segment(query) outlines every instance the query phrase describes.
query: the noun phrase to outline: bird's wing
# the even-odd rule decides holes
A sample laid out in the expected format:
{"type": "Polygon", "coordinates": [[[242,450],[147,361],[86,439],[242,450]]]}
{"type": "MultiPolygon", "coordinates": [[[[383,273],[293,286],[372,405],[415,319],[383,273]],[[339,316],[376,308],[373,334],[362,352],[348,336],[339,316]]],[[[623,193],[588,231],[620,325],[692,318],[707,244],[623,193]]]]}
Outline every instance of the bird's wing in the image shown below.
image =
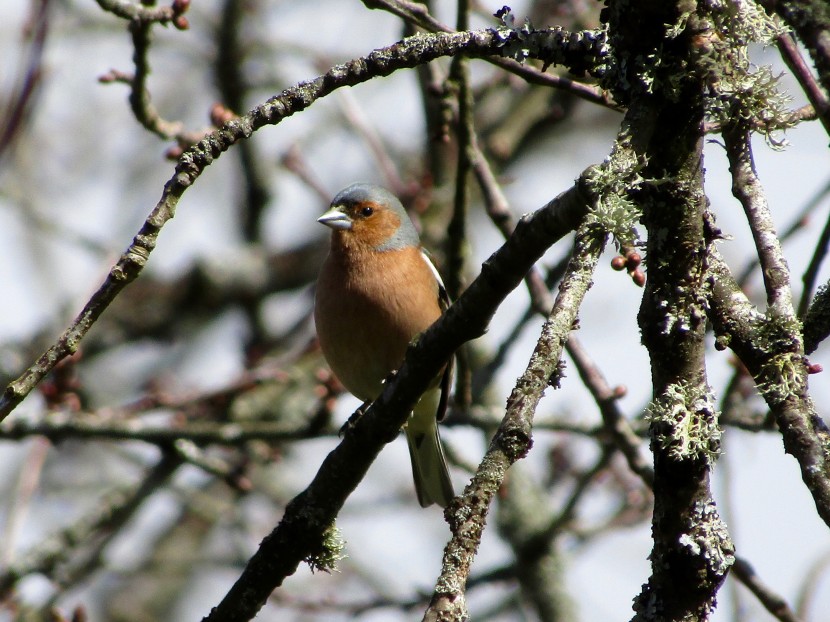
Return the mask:
{"type": "MultiPolygon", "coordinates": [[[[443,420],[447,410],[453,378],[454,368],[454,355],[449,360],[443,372],[440,384],[441,390],[440,398],[435,418],[439,421],[443,420]]],[[[440,274],[431,259],[427,251],[422,248],[420,254],[431,270],[438,284],[438,289],[439,305],[443,313],[448,309],[451,303],[450,299],[440,274]]]]}

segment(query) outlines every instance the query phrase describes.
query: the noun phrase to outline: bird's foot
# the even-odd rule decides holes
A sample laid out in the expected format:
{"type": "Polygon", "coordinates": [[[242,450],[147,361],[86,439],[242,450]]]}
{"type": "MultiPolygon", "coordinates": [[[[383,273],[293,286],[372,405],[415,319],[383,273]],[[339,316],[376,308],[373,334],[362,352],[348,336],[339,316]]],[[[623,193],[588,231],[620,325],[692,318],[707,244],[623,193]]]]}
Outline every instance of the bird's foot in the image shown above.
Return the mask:
{"type": "Polygon", "coordinates": [[[348,419],[339,430],[339,437],[343,437],[345,434],[353,429],[358,421],[363,415],[371,404],[371,402],[364,402],[348,419]]]}

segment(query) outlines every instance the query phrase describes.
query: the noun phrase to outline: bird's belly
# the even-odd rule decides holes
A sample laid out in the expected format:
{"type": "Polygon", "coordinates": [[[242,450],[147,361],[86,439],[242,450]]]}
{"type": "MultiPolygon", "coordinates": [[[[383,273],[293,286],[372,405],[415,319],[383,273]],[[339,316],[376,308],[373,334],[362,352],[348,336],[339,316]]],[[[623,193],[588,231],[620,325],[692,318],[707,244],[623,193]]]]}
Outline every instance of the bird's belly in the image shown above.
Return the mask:
{"type": "Polygon", "coordinates": [[[320,345],[331,368],[348,390],[363,401],[374,400],[381,392],[384,379],[401,365],[408,344],[414,337],[428,328],[441,314],[437,284],[427,264],[418,255],[415,269],[397,253],[390,251],[373,255],[370,271],[356,268],[359,262],[349,266],[338,265],[338,259],[330,254],[321,272],[316,294],[315,317],[320,345]]]}
{"type": "Polygon", "coordinates": [[[323,353],[331,368],[346,388],[359,399],[366,401],[374,400],[381,392],[384,379],[401,364],[408,342],[418,331],[395,322],[393,318],[370,299],[357,295],[350,295],[319,301],[316,316],[318,336],[323,353]],[[336,312],[322,312],[328,304],[336,304],[336,312]]]}

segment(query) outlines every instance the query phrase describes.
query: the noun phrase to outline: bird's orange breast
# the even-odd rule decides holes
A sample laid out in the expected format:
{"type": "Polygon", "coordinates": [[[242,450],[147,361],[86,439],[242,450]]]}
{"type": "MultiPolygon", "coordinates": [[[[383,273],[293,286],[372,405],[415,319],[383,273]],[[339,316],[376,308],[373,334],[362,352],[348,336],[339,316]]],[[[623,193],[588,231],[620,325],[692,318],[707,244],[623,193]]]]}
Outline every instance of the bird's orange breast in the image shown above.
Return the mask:
{"type": "Polygon", "coordinates": [[[441,314],[437,282],[419,249],[413,247],[381,252],[375,251],[340,253],[334,245],[320,273],[315,302],[315,318],[320,345],[331,368],[348,390],[363,401],[374,400],[381,392],[383,380],[401,364],[408,343],[432,324],[441,314]]]}

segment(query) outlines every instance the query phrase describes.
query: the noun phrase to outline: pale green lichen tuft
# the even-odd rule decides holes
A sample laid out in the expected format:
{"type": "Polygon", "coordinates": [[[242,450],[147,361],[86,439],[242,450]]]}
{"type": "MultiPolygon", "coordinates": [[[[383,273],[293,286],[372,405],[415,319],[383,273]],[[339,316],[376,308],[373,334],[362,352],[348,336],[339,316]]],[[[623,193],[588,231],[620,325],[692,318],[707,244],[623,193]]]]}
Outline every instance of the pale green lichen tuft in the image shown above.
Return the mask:
{"type": "Polygon", "coordinates": [[[740,120],[764,137],[768,145],[774,149],[783,149],[787,142],[774,134],[793,126],[796,122],[788,109],[792,99],[778,87],[778,78],[769,66],[756,66],[750,60],[747,46],[751,44],[770,45],[787,30],[778,17],[768,15],[757,3],[741,0],[708,0],[705,5],[710,30],[706,38],[706,45],[701,45],[700,63],[708,73],[709,94],[706,100],[707,117],[718,123],[725,124],[740,120]]]}
{"type": "Polygon", "coordinates": [[[589,228],[595,228],[612,236],[618,248],[623,247],[632,248],[640,241],[636,226],[641,216],[641,210],[637,203],[629,196],[632,190],[638,188],[643,182],[640,172],[644,165],[639,160],[627,158],[628,150],[620,149],[612,156],[599,165],[592,167],[582,179],[593,198],[592,207],[586,218],[585,225],[589,228]]]}
{"type": "Polygon", "coordinates": [[[343,540],[341,531],[333,524],[323,533],[323,539],[320,550],[316,553],[308,556],[305,560],[312,572],[321,571],[329,573],[333,571],[337,571],[337,564],[348,556],[345,553],[345,541],[343,540]]]}
{"type": "Polygon", "coordinates": [[[785,401],[790,397],[800,395],[805,387],[804,356],[791,352],[786,352],[773,357],[763,365],[756,380],[757,386],[765,400],[770,404],[778,404],[785,401]]]}
{"type": "Polygon", "coordinates": [[[718,456],[720,449],[721,430],[718,423],[718,415],[714,403],[714,399],[709,388],[682,383],[669,385],[662,394],[650,404],[646,412],[646,419],[650,424],[652,440],[675,460],[694,459],[704,459],[711,464],[718,456]]]}
{"type": "Polygon", "coordinates": [[[716,85],[717,96],[707,99],[706,113],[710,118],[721,124],[730,123],[740,119],[754,130],[762,135],[769,146],[777,151],[787,147],[787,141],[777,137],[776,133],[794,126],[795,122],[788,108],[792,98],[778,87],[779,76],[773,75],[771,68],[767,66],[754,67],[747,59],[742,59],[734,71],[723,75],[716,85]]]}
{"type": "Polygon", "coordinates": [[[803,329],[801,321],[795,317],[777,315],[767,312],[757,326],[752,335],[754,341],[764,352],[792,352],[799,349],[798,341],[803,329]]]}
{"type": "Polygon", "coordinates": [[[744,0],[707,0],[704,4],[708,14],[712,19],[716,29],[721,36],[728,37],[738,44],[761,43],[765,45],[772,45],[776,38],[789,31],[783,21],[775,14],[769,15],[757,2],[744,0]]]}

